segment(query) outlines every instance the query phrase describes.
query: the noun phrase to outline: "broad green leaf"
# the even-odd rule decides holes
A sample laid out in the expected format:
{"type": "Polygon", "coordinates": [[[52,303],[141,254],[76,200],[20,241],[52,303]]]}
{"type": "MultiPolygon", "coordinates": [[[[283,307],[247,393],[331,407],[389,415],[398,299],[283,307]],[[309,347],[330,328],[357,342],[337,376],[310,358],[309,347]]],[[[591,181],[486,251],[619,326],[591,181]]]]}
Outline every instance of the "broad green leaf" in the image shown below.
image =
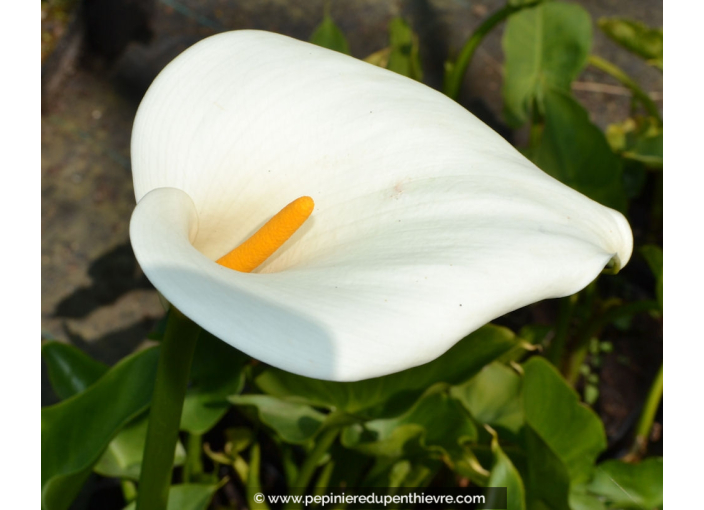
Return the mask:
{"type": "Polygon", "coordinates": [[[398,17],[391,20],[389,27],[390,51],[386,68],[404,76],[420,81],[422,80],[422,70],[419,55],[419,45],[418,38],[407,23],[402,18],[398,17]]]}
{"type": "Polygon", "coordinates": [[[250,357],[203,330],[198,339],[191,370],[191,384],[185,398],[181,421],[181,429],[194,434],[202,435],[213,427],[222,417],[226,412],[229,406],[228,397],[241,391],[244,384],[244,376],[243,369],[250,357]]]}
{"type": "MultiPolygon", "coordinates": [[[[513,464],[500,447],[497,437],[495,435],[492,439],[491,447],[494,458],[492,469],[487,486],[492,487],[507,487],[507,510],[526,510],[525,495],[525,490],[523,481],[518,471],[513,464]]],[[[492,501],[487,501],[487,508],[492,508],[492,501]]]]}
{"type": "Polygon", "coordinates": [[[663,28],[652,28],[642,23],[636,21],[620,18],[601,18],[598,22],[599,26],[607,36],[623,47],[647,60],[649,64],[663,70],[663,28]]]}
{"type": "Polygon", "coordinates": [[[651,457],[637,464],[630,464],[615,460],[606,461],[598,466],[594,478],[589,487],[590,491],[606,499],[608,508],[630,508],[648,510],[663,507],[663,459],[659,457],[651,457]]]}
{"type": "Polygon", "coordinates": [[[95,465],[93,470],[102,476],[138,480],[143,456],[143,451],[146,440],[146,432],[149,418],[145,415],[126,425],[110,443],[108,447],[95,465]]]}
{"type": "MultiPolygon", "coordinates": [[[[53,387],[62,400],[86,389],[108,370],[108,366],[94,360],[78,349],[70,345],[57,342],[48,342],[42,346],[42,355],[47,365],[53,387]]],[[[144,416],[125,426],[110,443],[108,447],[93,468],[94,471],[104,476],[138,480],[146,436],[147,418],[144,416]]],[[[183,461],[185,453],[179,442],[176,450],[175,465],[180,465],[183,461]]]]}
{"type": "MultiPolygon", "coordinates": [[[[170,486],[167,510],[207,510],[213,496],[219,487],[218,485],[202,484],[183,484],[170,486]]],[[[136,503],[133,502],[123,510],[136,510],[136,503]]]]}
{"type": "Polygon", "coordinates": [[[524,9],[512,15],[508,20],[503,39],[503,45],[505,56],[505,77],[503,89],[506,116],[509,123],[515,127],[527,122],[535,103],[542,112],[542,100],[545,90],[552,89],[561,90],[569,93],[571,83],[586,65],[592,42],[591,19],[589,14],[579,5],[560,2],[546,2],[531,8],[524,9]]]}
{"type": "Polygon", "coordinates": [[[258,420],[274,430],[282,440],[288,443],[304,443],[315,437],[323,425],[326,415],[317,411],[308,405],[290,402],[266,395],[236,395],[229,398],[230,402],[236,405],[252,407],[256,410],[258,420]]]}
{"type": "Polygon", "coordinates": [[[74,346],[55,341],[50,341],[43,344],[41,349],[42,357],[46,364],[48,374],[53,390],[62,401],[84,390],[95,382],[108,370],[108,366],[92,359],[86,354],[74,346]]]}
{"type": "Polygon", "coordinates": [[[662,169],[663,163],[663,130],[657,119],[650,117],[632,119],[630,118],[622,122],[609,125],[606,131],[606,137],[613,151],[624,157],[641,163],[649,168],[662,169]]]}
{"type": "Polygon", "coordinates": [[[457,456],[462,454],[461,444],[477,439],[476,428],[460,404],[438,388],[419,399],[407,413],[395,418],[374,420],[361,424],[353,425],[344,429],[341,439],[343,445],[369,455],[393,457],[409,456],[423,453],[426,449],[457,456]]]}
{"type": "Polygon", "coordinates": [[[663,308],[663,252],[661,248],[655,245],[645,245],[640,250],[647,262],[656,280],[656,296],[661,309],[663,308]]]}
{"type": "Polygon", "coordinates": [[[452,387],[450,393],[455,399],[459,400],[475,419],[481,423],[508,430],[515,435],[523,425],[523,413],[521,395],[521,378],[515,371],[505,365],[496,362],[486,366],[474,377],[462,385],[452,387]]]}
{"type": "MultiPolygon", "coordinates": [[[[48,483],[42,485],[42,510],[67,510],[79,493],[91,474],[90,467],[80,471],[51,479],[48,483]]],[[[42,455],[45,453],[42,447],[42,455]]]]}
{"type": "Polygon", "coordinates": [[[532,510],[568,510],[568,504],[570,481],[566,466],[547,444],[529,425],[523,429],[527,468],[527,474],[525,478],[527,509],[532,510]]]}
{"type": "Polygon", "coordinates": [[[310,42],[319,46],[346,54],[350,54],[348,43],[343,33],[334,22],[328,13],[326,13],[321,23],[315,29],[310,39],[310,42]]]}
{"type": "Polygon", "coordinates": [[[300,376],[270,367],[256,377],[255,384],[266,393],[287,400],[340,411],[364,418],[397,416],[409,408],[421,393],[437,382],[458,384],[472,377],[485,365],[491,362],[513,347],[517,341],[515,335],[508,329],[492,325],[487,325],[462,340],[437,359],[426,364],[387,376],[350,383],[323,381],[300,376]]]}
{"type": "MultiPolygon", "coordinates": [[[[148,416],[144,414],[124,427],[110,443],[108,447],[93,468],[95,472],[105,477],[124,478],[139,481],[145,445],[148,422],[148,416]]],[[[174,461],[175,466],[182,465],[185,459],[185,451],[181,443],[177,442],[174,461]]]]}
{"type": "Polygon", "coordinates": [[[580,403],[578,395],[564,380],[553,366],[543,358],[533,357],[524,366],[525,374],[523,388],[523,394],[525,421],[562,462],[568,470],[570,480],[577,483],[588,480],[597,457],[606,447],[606,438],[602,422],[592,410],[580,403]]]}
{"type": "Polygon", "coordinates": [[[621,175],[622,169],[621,160],[611,150],[604,135],[598,127],[591,123],[585,109],[566,92],[555,90],[547,90],[544,97],[545,115],[545,126],[539,143],[528,152],[530,159],[543,170],[567,185],[603,204],[616,209],[625,210],[626,204],[621,175]]]}
{"type": "Polygon", "coordinates": [[[148,407],[152,395],[158,357],[158,348],[150,348],[123,359],[96,382],[82,392],[58,404],[42,409],[41,424],[42,431],[41,438],[42,462],[41,466],[42,508],[46,510],[67,509],[92,467],[118,431],[148,407]]]}
{"type": "Polygon", "coordinates": [[[570,510],[605,510],[605,507],[601,499],[588,491],[588,484],[571,485],[569,496],[569,504],[570,510]]]}
{"type": "Polygon", "coordinates": [[[362,425],[354,425],[345,429],[341,438],[342,443],[345,447],[350,448],[369,456],[395,458],[416,456],[425,451],[420,441],[425,429],[420,425],[409,423],[396,423],[391,425],[368,422],[376,429],[370,431],[362,425]]]}

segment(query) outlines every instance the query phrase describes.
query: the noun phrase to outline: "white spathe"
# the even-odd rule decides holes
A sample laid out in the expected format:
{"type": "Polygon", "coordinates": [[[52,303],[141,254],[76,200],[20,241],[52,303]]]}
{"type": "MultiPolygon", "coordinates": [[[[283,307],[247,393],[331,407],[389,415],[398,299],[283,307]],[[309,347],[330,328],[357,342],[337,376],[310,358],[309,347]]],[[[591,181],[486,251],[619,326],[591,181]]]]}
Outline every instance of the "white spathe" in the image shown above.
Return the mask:
{"type": "Polygon", "coordinates": [[[395,372],[433,360],[464,336],[502,314],[543,299],[569,295],[587,286],[613,257],[619,267],[629,261],[633,238],[626,218],[559,183],[533,165],[502,138],[451,99],[419,83],[345,55],[279,35],[257,31],[235,31],[206,38],[180,55],[159,74],[140,105],[132,135],[132,162],[137,205],[131,221],[130,237],[139,263],[154,286],[183,313],[222,340],[267,363],[305,376],[340,381],[358,380],[395,372]],[[213,262],[243,241],[289,202],[308,194],[317,204],[310,220],[270,259],[251,275],[230,270],[213,262]]]}

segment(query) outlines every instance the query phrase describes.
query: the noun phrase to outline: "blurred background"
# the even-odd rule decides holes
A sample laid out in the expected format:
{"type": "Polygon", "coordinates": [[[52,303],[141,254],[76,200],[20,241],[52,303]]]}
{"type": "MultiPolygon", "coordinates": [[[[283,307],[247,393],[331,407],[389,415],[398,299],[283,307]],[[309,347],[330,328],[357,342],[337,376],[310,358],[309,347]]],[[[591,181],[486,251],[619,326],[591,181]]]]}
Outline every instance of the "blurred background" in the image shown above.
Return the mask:
{"type": "MultiPolygon", "coordinates": [[[[163,313],[158,296],[138,267],[129,244],[128,225],[135,204],[130,171],[129,141],[134,114],[151,81],[170,60],[198,40],[222,31],[248,28],[269,30],[307,41],[324,16],[324,0],[51,0],[42,2],[42,339],[67,340],[100,361],[112,364],[141,345],[163,313]]],[[[506,3],[499,0],[333,0],[329,13],[347,38],[352,56],[364,58],[388,45],[388,22],[400,15],[418,35],[424,83],[438,89],[442,86],[443,62],[455,56],[475,27],[506,3]]],[[[513,131],[502,122],[502,25],[485,38],[475,55],[462,86],[459,102],[517,146],[528,140],[526,129],[513,131]]],[[[651,342],[639,361],[602,375],[600,410],[610,436],[617,435],[645,391],[661,359],[661,342],[651,342]]],[[[591,66],[572,85],[574,94],[600,129],[629,117],[632,94],[615,79],[591,66]]],[[[593,52],[616,64],[633,78],[662,109],[662,73],[608,39],[595,25],[593,52]]],[[[603,16],[629,18],[656,27],[662,26],[662,3],[656,0],[582,0],[578,3],[590,13],[594,22],[603,16]]],[[[639,339],[623,343],[617,355],[638,357],[639,339]]],[[[42,405],[56,401],[47,383],[43,383],[42,405]]],[[[649,274],[644,262],[633,261],[633,270],[649,274]]],[[[542,311],[533,309],[533,318],[542,311]]]]}

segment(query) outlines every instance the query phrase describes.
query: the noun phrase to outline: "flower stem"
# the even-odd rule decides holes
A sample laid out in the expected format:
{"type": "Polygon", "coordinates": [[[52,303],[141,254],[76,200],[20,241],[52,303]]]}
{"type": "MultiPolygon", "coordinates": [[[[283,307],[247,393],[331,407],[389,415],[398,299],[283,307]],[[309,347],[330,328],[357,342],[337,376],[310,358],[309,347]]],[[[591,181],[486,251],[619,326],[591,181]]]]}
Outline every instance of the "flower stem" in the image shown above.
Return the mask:
{"type": "Polygon", "coordinates": [[[246,483],[246,490],[249,501],[253,508],[267,508],[267,506],[261,502],[257,502],[254,498],[255,494],[261,491],[260,468],[261,470],[261,449],[259,443],[254,443],[250,450],[250,461],[246,483]]]}
{"type": "Polygon", "coordinates": [[[461,85],[474,53],[486,35],[498,24],[509,16],[525,7],[533,6],[534,2],[530,4],[515,6],[508,4],[493,14],[488,18],[477,28],[466,42],[463,47],[454,63],[447,62],[444,86],[444,93],[452,99],[457,100],[459,96],[461,85]]]}
{"type": "Polygon", "coordinates": [[[329,485],[330,480],[336,463],[332,461],[327,463],[316,480],[315,483],[315,495],[323,495],[329,485]]]}
{"type": "Polygon", "coordinates": [[[589,64],[605,72],[617,80],[625,86],[630,89],[633,94],[643,105],[650,115],[656,119],[662,125],[662,119],[659,110],[657,106],[647,93],[642,90],[635,81],[628,76],[624,71],[612,63],[596,55],[590,55],[588,60],[589,64]]]}
{"type": "Polygon", "coordinates": [[[628,461],[638,461],[646,452],[648,442],[653,424],[663,393],[663,367],[662,364],[650,389],[641,415],[637,425],[634,443],[627,457],[628,461]]]}
{"type": "Polygon", "coordinates": [[[187,441],[186,458],[183,468],[183,483],[196,482],[203,473],[203,464],[201,459],[202,445],[202,436],[198,434],[190,433],[189,432],[187,441]]]}
{"type": "MultiPolygon", "coordinates": [[[[299,471],[298,475],[294,483],[294,486],[289,489],[291,495],[302,495],[307,487],[320,461],[335,441],[340,430],[338,427],[331,427],[323,432],[318,438],[314,447],[305,460],[299,471]]],[[[294,506],[285,506],[286,509],[298,508],[298,505],[294,506]]]]}
{"type": "Polygon", "coordinates": [[[175,450],[184,400],[194,351],[200,328],[173,307],[168,318],[165,334],[162,341],[155,385],[150,411],[146,442],[137,499],[137,510],[165,510],[167,506],[175,450]]]}

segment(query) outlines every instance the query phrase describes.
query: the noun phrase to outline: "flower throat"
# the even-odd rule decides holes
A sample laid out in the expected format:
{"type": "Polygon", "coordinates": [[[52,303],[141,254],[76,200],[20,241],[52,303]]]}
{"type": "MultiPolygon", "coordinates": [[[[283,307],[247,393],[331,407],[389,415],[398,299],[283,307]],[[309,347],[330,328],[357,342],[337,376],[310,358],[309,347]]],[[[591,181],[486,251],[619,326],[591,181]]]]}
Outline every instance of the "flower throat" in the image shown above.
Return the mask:
{"type": "Polygon", "coordinates": [[[304,196],[295,200],[286,206],[250,237],[240,245],[219,259],[216,263],[241,272],[251,272],[259,266],[277,250],[299,229],[312,213],[314,206],[314,200],[308,196],[304,196]]]}

